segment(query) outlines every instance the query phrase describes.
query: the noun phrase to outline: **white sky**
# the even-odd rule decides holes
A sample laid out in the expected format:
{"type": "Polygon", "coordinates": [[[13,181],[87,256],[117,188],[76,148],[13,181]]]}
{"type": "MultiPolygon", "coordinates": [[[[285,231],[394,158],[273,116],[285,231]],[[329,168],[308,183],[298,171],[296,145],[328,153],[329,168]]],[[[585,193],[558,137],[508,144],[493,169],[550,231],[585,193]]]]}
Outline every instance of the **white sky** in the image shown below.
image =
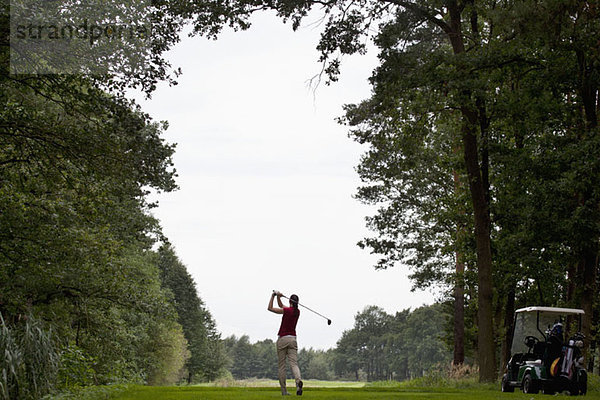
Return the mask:
{"type": "Polygon", "coordinates": [[[138,98],[144,110],[156,120],[169,120],[166,140],[178,143],[175,162],[180,190],[159,196],[160,207],[153,212],[161,221],[164,231],[196,282],[198,291],[216,321],[222,336],[247,334],[252,342],[276,337],[281,317],[266,311],[271,291],[277,289],[288,295],[297,293],[302,303],[333,320],[331,327],[321,318],[304,309],[297,328],[299,347],[333,348],[343,331],[353,328],[354,316],[368,305],[378,305],[390,313],[434,302],[432,293],[411,293],[406,268],[398,267],[384,271],[374,271],[375,257],[357,247],[356,242],[370,234],[365,227],[364,217],[374,211],[352,197],[360,183],[354,168],[365,149],[347,137],[348,129],[333,120],[342,114],[342,105],[357,102],[370,96],[368,80],[377,61],[375,53],[345,58],[340,81],[330,86],[321,85],[314,94],[307,86],[307,81],[321,70],[316,47],[320,28],[305,27],[296,32],[276,18],[264,13],[256,17],[252,29],[244,32],[224,32],[218,41],[186,37],[167,55],[173,65],[184,70],[177,86],[160,85],[149,102],[138,98]]]}

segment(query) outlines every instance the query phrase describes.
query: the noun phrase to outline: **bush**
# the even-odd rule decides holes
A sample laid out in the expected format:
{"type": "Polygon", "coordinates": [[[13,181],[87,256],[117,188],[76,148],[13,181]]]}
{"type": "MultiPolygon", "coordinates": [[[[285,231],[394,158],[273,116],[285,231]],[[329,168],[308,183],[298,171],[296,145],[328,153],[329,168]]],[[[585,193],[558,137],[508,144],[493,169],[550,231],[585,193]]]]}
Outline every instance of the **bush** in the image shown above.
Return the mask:
{"type": "Polygon", "coordinates": [[[588,371],[588,392],[593,392],[597,393],[600,392],[600,376],[592,374],[592,373],[588,371]]]}
{"type": "Polygon", "coordinates": [[[111,399],[128,389],[129,385],[110,385],[108,386],[73,387],[62,393],[54,395],[49,395],[43,398],[43,400],[106,400],[111,399]]]}
{"type": "Polygon", "coordinates": [[[90,386],[97,383],[94,369],[93,369],[96,359],[88,355],[81,349],[76,346],[69,346],[63,350],[61,357],[61,366],[58,373],[58,381],[61,387],[66,389],[76,387],[90,386]]]}
{"type": "Polygon", "coordinates": [[[146,355],[147,369],[148,373],[147,378],[147,384],[152,385],[169,385],[174,384],[182,380],[185,375],[184,367],[186,362],[190,355],[181,325],[172,321],[166,321],[152,325],[151,330],[152,334],[151,339],[148,343],[148,351],[146,355]]]}
{"type": "Polygon", "coordinates": [[[21,321],[14,325],[7,325],[0,314],[0,352],[5,356],[0,358],[0,398],[4,400],[20,399],[18,400],[38,399],[50,392],[54,385],[60,362],[60,355],[51,330],[45,330],[41,322],[32,316],[27,316],[21,321]]]}

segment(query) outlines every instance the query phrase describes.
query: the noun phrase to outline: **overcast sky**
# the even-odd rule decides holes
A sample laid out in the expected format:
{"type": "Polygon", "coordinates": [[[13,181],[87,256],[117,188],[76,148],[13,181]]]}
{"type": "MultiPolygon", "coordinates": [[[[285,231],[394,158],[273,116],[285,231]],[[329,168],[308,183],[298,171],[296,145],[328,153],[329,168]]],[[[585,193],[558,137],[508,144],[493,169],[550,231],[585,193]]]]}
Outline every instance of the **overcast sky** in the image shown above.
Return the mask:
{"type": "Polygon", "coordinates": [[[401,267],[383,271],[374,270],[375,257],[355,245],[368,234],[363,217],[375,211],[352,198],[360,181],[354,169],[365,149],[347,137],[347,128],[336,123],[334,118],[342,116],[342,104],[357,102],[369,96],[370,88],[367,80],[377,60],[375,54],[345,58],[340,81],[330,86],[320,85],[315,93],[307,87],[307,81],[320,71],[316,46],[320,32],[318,27],[303,27],[297,33],[271,15],[261,14],[247,32],[225,32],[216,42],[200,38],[186,38],[167,55],[173,65],[184,70],[177,86],[160,85],[150,101],[140,99],[143,109],[157,120],[167,120],[170,126],[165,136],[167,140],[179,144],[174,158],[180,190],[159,196],[160,207],[154,211],[179,256],[195,280],[199,294],[206,304],[223,336],[248,334],[252,342],[276,337],[281,317],[266,311],[271,291],[277,289],[288,295],[297,293],[302,303],[333,320],[331,327],[324,319],[304,310],[297,329],[299,346],[323,349],[334,347],[342,332],[352,328],[355,314],[368,305],[378,305],[390,313],[434,302],[432,293],[411,292],[406,269],[401,267]]]}

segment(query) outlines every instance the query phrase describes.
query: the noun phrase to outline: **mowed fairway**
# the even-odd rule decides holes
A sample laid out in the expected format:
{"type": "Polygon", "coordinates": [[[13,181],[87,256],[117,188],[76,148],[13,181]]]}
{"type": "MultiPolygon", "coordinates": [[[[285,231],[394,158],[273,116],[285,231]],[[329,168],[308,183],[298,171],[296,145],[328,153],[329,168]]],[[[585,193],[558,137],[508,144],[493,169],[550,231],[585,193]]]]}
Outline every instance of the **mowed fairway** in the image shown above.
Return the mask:
{"type": "MultiPolygon", "coordinates": [[[[231,399],[248,400],[292,398],[319,399],[354,399],[367,400],[400,399],[495,399],[509,400],[554,399],[558,397],[567,397],[567,395],[550,396],[541,394],[535,395],[525,395],[519,392],[511,393],[502,393],[498,391],[475,389],[463,389],[401,388],[306,388],[302,397],[294,396],[296,395],[282,397],[278,388],[228,388],[206,387],[153,387],[135,386],[111,399],[124,400],[141,400],[150,399],[173,400],[227,400],[231,399]]],[[[581,399],[600,399],[600,395],[593,391],[581,399]]]]}

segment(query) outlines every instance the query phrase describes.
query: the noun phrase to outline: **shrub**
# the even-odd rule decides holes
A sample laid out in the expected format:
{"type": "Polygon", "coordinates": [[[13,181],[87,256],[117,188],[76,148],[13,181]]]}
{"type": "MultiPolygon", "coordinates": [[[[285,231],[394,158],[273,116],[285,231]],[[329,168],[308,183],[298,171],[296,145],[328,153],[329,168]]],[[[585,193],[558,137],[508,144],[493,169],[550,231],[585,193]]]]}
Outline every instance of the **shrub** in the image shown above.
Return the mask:
{"type": "Polygon", "coordinates": [[[49,395],[43,398],[43,400],[106,400],[111,399],[128,389],[129,385],[111,385],[109,386],[101,386],[79,387],[73,387],[62,393],[54,395],[49,395]]]}
{"type": "Polygon", "coordinates": [[[62,388],[69,389],[67,388],[90,386],[97,383],[93,367],[96,361],[96,359],[88,355],[81,349],[76,346],[70,345],[63,350],[61,357],[61,366],[58,372],[58,381],[62,388]]]}

